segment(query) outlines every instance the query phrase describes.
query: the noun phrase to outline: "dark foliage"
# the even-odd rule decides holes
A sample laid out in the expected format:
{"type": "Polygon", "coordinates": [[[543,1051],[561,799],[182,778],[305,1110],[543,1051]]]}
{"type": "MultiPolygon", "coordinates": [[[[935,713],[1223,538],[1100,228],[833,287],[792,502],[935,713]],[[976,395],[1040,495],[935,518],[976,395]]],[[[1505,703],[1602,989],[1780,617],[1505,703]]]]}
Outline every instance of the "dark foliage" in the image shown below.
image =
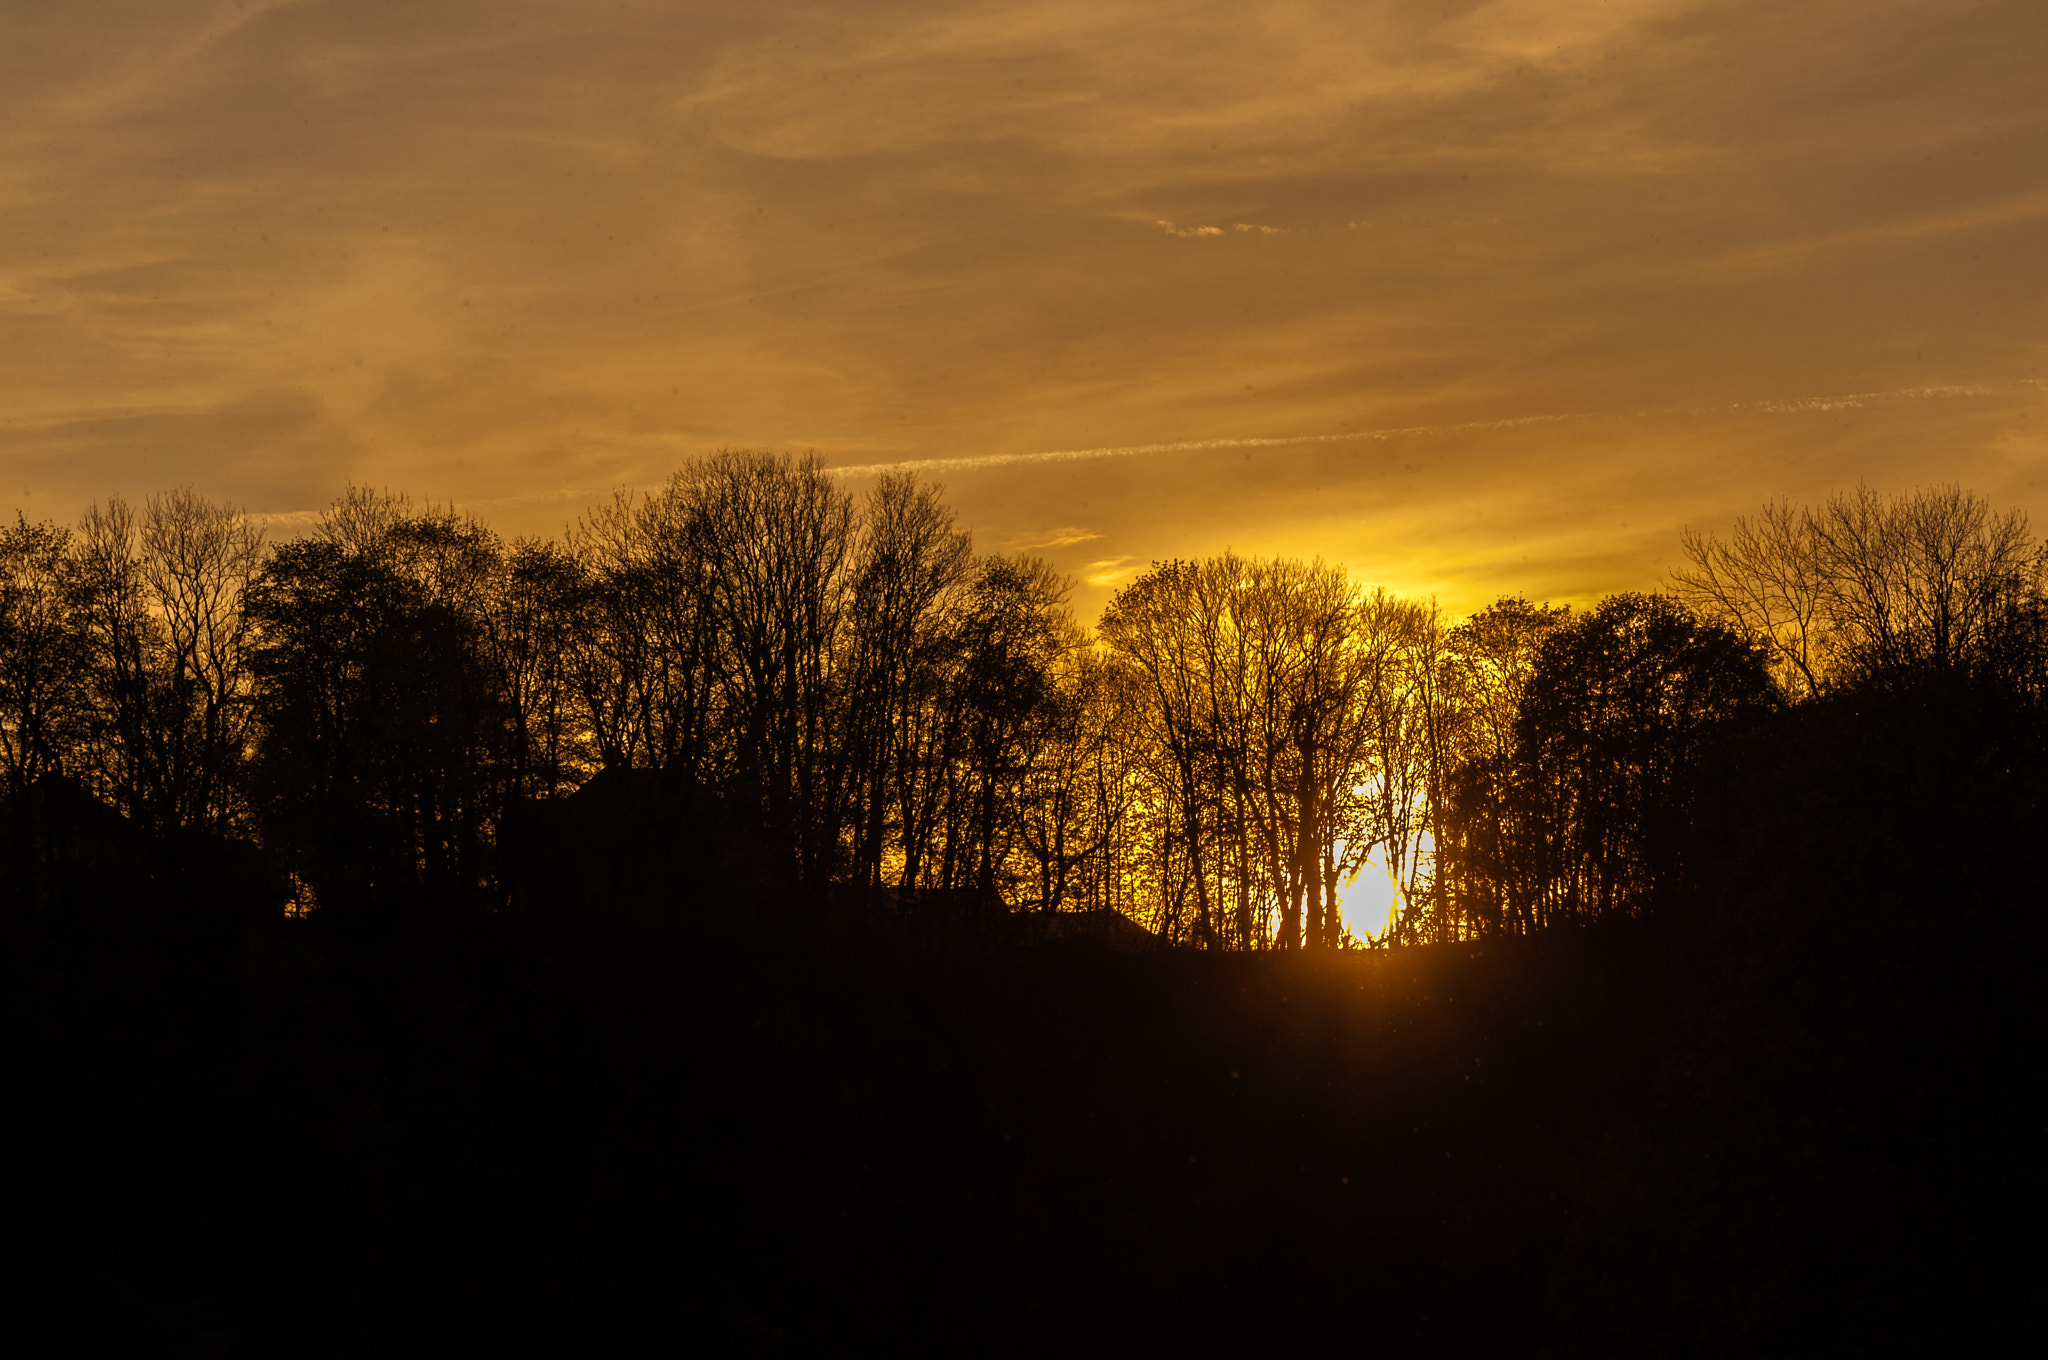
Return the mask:
{"type": "Polygon", "coordinates": [[[254,657],[255,703],[263,719],[254,774],[254,802],[265,841],[284,852],[323,904],[345,907],[401,897],[463,905],[496,885],[492,834],[512,789],[509,715],[498,703],[473,617],[378,552],[350,552],[337,543],[315,540],[281,546],[255,584],[248,607],[264,638],[254,657]]]}

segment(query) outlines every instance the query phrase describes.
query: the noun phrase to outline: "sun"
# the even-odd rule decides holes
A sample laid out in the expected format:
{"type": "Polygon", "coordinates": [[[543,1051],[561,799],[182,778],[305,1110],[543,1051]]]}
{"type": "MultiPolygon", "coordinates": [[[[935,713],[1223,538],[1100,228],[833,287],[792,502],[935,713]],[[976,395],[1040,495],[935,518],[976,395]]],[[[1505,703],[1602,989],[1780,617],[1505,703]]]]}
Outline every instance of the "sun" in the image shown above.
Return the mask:
{"type": "Polygon", "coordinates": [[[1399,897],[1398,887],[1376,858],[1367,861],[1350,881],[1339,886],[1337,896],[1340,918],[1351,935],[1364,943],[1385,931],[1399,897]]]}

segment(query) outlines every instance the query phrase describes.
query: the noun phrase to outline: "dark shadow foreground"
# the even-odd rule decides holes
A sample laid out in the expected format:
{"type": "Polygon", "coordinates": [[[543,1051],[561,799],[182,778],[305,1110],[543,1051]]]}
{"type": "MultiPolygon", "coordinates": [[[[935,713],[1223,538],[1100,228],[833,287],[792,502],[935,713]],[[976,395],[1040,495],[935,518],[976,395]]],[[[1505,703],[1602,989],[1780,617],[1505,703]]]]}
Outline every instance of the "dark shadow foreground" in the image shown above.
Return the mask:
{"type": "Polygon", "coordinates": [[[1869,715],[1805,716],[1731,755],[1730,788],[1704,818],[1721,866],[1685,910],[1601,930],[1341,957],[1234,956],[959,940],[776,900],[717,865],[652,879],[614,865],[615,911],[557,885],[489,917],[419,901],[284,920],[285,884],[231,844],[155,845],[53,784],[10,806],[5,830],[11,1222],[33,1262],[17,1279],[22,1353],[317,1354],[703,1348],[715,1354],[1060,1349],[1141,1353],[1862,1354],[1893,1349],[1973,1350],[2032,1325],[2040,1301],[2024,1236],[2039,1200],[2033,965],[2042,893],[2036,733],[1957,705],[1884,717],[1897,740],[1867,742],[1869,715]]]}

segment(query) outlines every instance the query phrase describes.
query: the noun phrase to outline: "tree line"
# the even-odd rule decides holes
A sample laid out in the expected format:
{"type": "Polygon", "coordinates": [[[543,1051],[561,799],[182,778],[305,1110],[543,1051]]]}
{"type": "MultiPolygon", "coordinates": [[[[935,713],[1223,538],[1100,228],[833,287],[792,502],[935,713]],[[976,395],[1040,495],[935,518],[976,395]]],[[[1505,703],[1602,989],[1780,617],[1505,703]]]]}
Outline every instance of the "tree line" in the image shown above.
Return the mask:
{"type": "Polygon", "coordinates": [[[51,778],[74,781],[152,835],[251,838],[291,878],[296,910],[424,900],[497,911],[518,896],[515,851],[529,812],[604,786],[719,831],[783,901],[986,917],[1079,910],[1120,912],[1169,942],[1221,949],[1311,948],[1469,938],[1647,912],[1685,876],[1701,779],[1719,742],[1786,707],[1941,677],[1982,677],[2041,697],[2047,571],[2022,516],[1950,487],[1887,499],[1865,488],[1811,508],[1772,503],[1722,537],[1688,534],[1670,593],[1613,595],[1585,612],[1509,597],[1467,618],[1353,582],[1328,563],[1222,556],[1158,563],[1114,595],[1091,633],[1068,606],[1071,585],[1039,559],[977,552],[934,486],[888,474],[858,497],[814,459],[728,450],[689,464],[653,495],[621,494],[554,541],[502,538],[471,516],[351,486],[305,538],[268,545],[243,513],[181,490],[93,507],[74,528],[18,519],[0,534],[0,756],[10,797],[51,778]],[[1398,910],[1378,938],[1353,939],[1338,908],[1343,887],[1371,861],[1398,884],[1398,910]]]}

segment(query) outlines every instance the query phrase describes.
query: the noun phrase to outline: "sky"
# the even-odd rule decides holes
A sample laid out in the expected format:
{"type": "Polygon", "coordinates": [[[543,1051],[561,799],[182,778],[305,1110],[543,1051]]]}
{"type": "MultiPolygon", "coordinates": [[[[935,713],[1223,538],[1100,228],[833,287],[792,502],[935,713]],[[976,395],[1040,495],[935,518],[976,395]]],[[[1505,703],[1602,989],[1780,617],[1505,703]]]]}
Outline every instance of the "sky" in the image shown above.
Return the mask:
{"type": "Polygon", "coordinates": [[[2048,6],[2034,0],[1340,0],[1335,4],[1096,0],[464,3],[0,2],[0,512],[71,521],[94,499],[186,484],[294,534],[350,480],[469,508],[507,534],[551,535],[617,487],[645,487],[717,447],[814,451],[859,491],[895,464],[938,480],[982,549],[1038,553],[1072,576],[1084,618],[1151,561],[1223,551],[1314,556],[1461,613],[1506,592],[1575,602],[1667,581],[1682,526],[1714,530],[1768,498],[1957,481],[2048,523],[2048,6]]]}

